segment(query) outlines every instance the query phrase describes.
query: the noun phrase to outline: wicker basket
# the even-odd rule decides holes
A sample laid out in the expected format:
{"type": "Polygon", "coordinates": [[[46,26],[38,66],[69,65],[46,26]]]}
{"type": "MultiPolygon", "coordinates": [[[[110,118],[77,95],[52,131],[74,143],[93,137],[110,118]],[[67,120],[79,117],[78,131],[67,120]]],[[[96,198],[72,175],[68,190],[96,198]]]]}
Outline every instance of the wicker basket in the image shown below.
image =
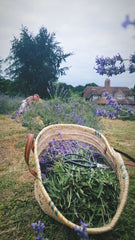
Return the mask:
{"type": "Polygon", "coordinates": [[[127,198],[128,194],[129,180],[128,174],[126,169],[122,158],[120,154],[115,151],[109,144],[106,138],[100,133],[94,129],[78,125],[70,124],[59,124],[55,125],[51,125],[45,128],[40,132],[36,138],[34,145],[33,146],[33,141],[34,135],[30,134],[28,136],[27,142],[25,150],[25,159],[31,173],[36,177],[35,182],[35,197],[43,211],[48,215],[60,222],[64,224],[73,229],[76,225],[76,224],[65,218],[55,205],[56,204],[52,201],[42,183],[41,172],[39,162],[39,156],[44,149],[48,147],[48,142],[54,138],[57,140],[61,140],[59,132],[63,135],[63,140],[77,140],[89,144],[91,144],[104,155],[106,159],[115,171],[119,180],[120,188],[120,193],[119,197],[120,199],[119,204],[116,210],[116,212],[110,223],[105,225],[101,227],[91,228],[87,228],[87,232],[90,234],[97,234],[105,232],[112,230],[115,225],[120,217],[126,203],[127,198]],[[29,156],[31,147],[33,149],[35,158],[36,166],[36,173],[29,165],[29,156]]]}

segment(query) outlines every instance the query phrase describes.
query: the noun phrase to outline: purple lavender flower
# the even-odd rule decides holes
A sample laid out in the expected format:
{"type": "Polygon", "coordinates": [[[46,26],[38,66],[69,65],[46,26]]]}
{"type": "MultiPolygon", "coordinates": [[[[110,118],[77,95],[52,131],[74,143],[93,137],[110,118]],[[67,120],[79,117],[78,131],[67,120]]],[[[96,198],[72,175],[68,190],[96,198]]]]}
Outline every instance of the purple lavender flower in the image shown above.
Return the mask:
{"type": "Polygon", "coordinates": [[[44,180],[45,176],[45,174],[43,173],[41,173],[42,180],[44,180]]]}
{"type": "Polygon", "coordinates": [[[128,25],[135,25],[135,20],[133,21],[132,22],[129,18],[129,15],[126,15],[125,20],[122,24],[123,29],[124,28],[127,28],[128,25]]]}
{"type": "Polygon", "coordinates": [[[85,121],[83,120],[80,121],[76,124],[84,126],[85,125],[85,121]]]}
{"type": "Polygon", "coordinates": [[[120,74],[126,71],[125,66],[123,63],[119,68],[119,72],[120,74]]]}
{"type": "Polygon", "coordinates": [[[15,116],[11,116],[11,120],[12,119],[16,122],[18,123],[18,121],[17,121],[15,116]]]}
{"type": "Polygon", "coordinates": [[[42,102],[40,103],[42,108],[45,108],[42,102]]]}
{"type": "Polygon", "coordinates": [[[131,64],[130,63],[129,69],[129,73],[131,73],[135,72],[135,65],[131,64]]]}
{"type": "Polygon", "coordinates": [[[15,112],[16,115],[19,115],[19,111],[17,109],[15,112]]]}
{"type": "Polygon", "coordinates": [[[63,137],[60,131],[59,133],[58,131],[58,134],[62,139],[63,137]]]}
{"type": "Polygon", "coordinates": [[[23,124],[28,125],[29,123],[30,122],[24,121],[23,124]]]}
{"type": "Polygon", "coordinates": [[[105,58],[102,56],[101,58],[97,57],[96,56],[96,61],[97,67],[95,68],[94,66],[94,68],[100,75],[104,75],[105,74],[109,76],[120,74],[124,72],[125,72],[125,66],[123,63],[122,65],[123,61],[123,60],[121,56],[120,55],[120,54],[117,55],[112,58],[107,57],[105,58]],[[119,62],[119,66],[115,66],[116,62],[119,62]]]}
{"type": "Polygon", "coordinates": [[[50,90],[47,86],[47,91],[50,95],[50,90]]]}
{"type": "Polygon", "coordinates": [[[131,73],[135,72],[135,53],[131,55],[129,60],[130,60],[129,72],[131,73]]]}
{"type": "Polygon", "coordinates": [[[88,240],[88,235],[86,227],[88,226],[88,225],[81,221],[80,224],[81,222],[82,227],[78,228],[79,227],[75,226],[74,230],[78,232],[77,233],[81,240],[88,240]]]}
{"type": "Polygon", "coordinates": [[[96,112],[96,116],[101,116],[100,113],[101,115],[100,110],[101,109],[97,109],[96,112]]]}
{"type": "Polygon", "coordinates": [[[36,239],[39,240],[43,240],[44,239],[44,235],[43,230],[45,227],[44,223],[41,223],[41,221],[38,221],[38,223],[32,223],[33,230],[35,231],[36,235],[36,239]]]}
{"type": "Polygon", "coordinates": [[[135,54],[132,54],[130,57],[130,61],[133,63],[135,63],[135,54]]]}
{"type": "Polygon", "coordinates": [[[133,113],[132,109],[129,109],[128,112],[131,117],[133,114],[133,113]]]}
{"type": "Polygon", "coordinates": [[[128,28],[126,27],[130,24],[129,15],[126,15],[124,22],[122,23],[122,27],[124,28],[128,28]]]}
{"type": "Polygon", "coordinates": [[[123,60],[120,54],[119,54],[115,56],[116,60],[116,61],[120,61],[122,64],[123,60]]]}

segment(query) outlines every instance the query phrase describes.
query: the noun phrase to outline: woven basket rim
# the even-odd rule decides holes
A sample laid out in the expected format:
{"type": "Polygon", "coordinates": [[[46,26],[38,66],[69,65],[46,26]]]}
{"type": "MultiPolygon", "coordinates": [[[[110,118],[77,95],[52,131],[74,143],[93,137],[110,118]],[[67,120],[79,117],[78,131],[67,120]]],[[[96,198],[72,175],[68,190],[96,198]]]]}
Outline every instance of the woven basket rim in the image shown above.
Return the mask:
{"type": "Polygon", "coordinates": [[[106,232],[113,229],[117,222],[125,206],[127,199],[128,195],[129,181],[129,177],[122,158],[120,154],[114,151],[114,149],[112,148],[104,135],[93,128],[88,127],[75,124],[53,124],[55,125],[50,125],[42,129],[37,136],[35,140],[35,148],[34,153],[36,165],[37,175],[37,179],[36,179],[38,186],[40,189],[45,199],[48,204],[48,207],[51,208],[52,212],[54,212],[58,211],[58,214],[57,215],[55,219],[70,227],[70,228],[74,228],[76,225],[79,229],[80,226],[72,222],[63,216],[61,212],[59,212],[53,201],[51,199],[44,186],[43,186],[39,162],[37,149],[41,136],[42,136],[48,131],[61,128],[66,128],[71,129],[73,128],[77,130],[77,129],[81,131],[86,131],[90,132],[94,135],[97,134],[100,140],[101,138],[107,147],[107,150],[118,163],[118,169],[119,167],[121,172],[123,169],[122,167],[124,166],[124,171],[123,171],[121,179],[119,180],[120,188],[120,193],[122,197],[118,206],[116,210],[116,212],[114,216],[109,223],[101,227],[89,228],[88,226],[87,231],[87,232],[91,234],[96,234],[106,232]],[[125,188],[123,189],[121,191],[121,188],[125,188]],[[53,205],[53,210],[52,208],[53,205]]]}

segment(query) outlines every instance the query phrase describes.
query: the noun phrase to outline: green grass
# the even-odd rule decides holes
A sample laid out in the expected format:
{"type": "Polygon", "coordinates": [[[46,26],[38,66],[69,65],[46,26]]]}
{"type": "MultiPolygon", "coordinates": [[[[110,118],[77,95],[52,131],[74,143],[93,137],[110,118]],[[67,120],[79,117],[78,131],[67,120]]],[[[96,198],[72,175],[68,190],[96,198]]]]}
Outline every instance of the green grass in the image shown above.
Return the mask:
{"type": "MultiPolygon", "coordinates": [[[[0,135],[0,144],[1,148],[0,161],[0,234],[0,240],[22,240],[34,240],[35,238],[34,232],[30,224],[39,220],[45,224],[45,236],[50,240],[72,240],[79,239],[74,231],[59,223],[44,213],[36,201],[34,195],[34,178],[29,172],[24,160],[24,152],[27,135],[30,130],[20,124],[10,119],[8,115],[0,115],[0,124],[1,128],[0,135]]],[[[117,224],[113,230],[104,234],[94,235],[89,235],[89,239],[94,240],[135,240],[135,168],[131,167],[127,167],[130,178],[129,193],[126,206],[117,224]]],[[[112,146],[124,151],[133,157],[134,157],[135,136],[135,122],[118,120],[114,121],[107,119],[101,120],[100,129],[102,125],[103,132],[112,146]]],[[[34,162],[33,153],[31,153],[30,159],[30,163],[34,169],[34,162]]]]}

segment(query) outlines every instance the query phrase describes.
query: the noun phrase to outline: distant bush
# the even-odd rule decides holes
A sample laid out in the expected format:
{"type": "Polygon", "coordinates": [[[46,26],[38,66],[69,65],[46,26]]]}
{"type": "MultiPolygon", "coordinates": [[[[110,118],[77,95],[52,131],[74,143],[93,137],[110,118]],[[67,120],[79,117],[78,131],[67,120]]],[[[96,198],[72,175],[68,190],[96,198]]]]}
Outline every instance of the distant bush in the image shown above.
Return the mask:
{"type": "Polygon", "coordinates": [[[95,105],[96,110],[97,108],[96,114],[97,116],[101,116],[105,118],[109,118],[115,120],[115,119],[119,119],[124,121],[128,120],[133,121],[135,121],[135,106],[127,105],[123,105],[121,109],[120,108],[118,112],[114,111],[115,110],[107,105],[95,105]]]}
{"type": "Polygon", "coordinates": [[[2,94],[1,96],[0,94],[0,114],[7,114],[11,113],[17,109],[18,109],[21,103],[22,98],[20,97],[10,97],[6,95],[2,94]]]}

